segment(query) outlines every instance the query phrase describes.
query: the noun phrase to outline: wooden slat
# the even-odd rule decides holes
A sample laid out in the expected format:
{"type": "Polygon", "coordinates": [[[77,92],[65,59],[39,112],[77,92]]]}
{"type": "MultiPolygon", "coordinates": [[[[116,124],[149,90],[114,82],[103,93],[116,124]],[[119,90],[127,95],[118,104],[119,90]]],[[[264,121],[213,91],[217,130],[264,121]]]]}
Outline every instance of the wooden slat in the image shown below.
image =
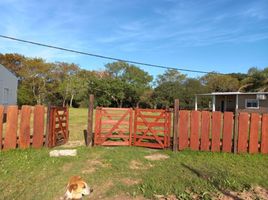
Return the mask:
{"type": "Polygon", "coordinates": [[[223,133],[223,140],[222,151],[225,152],[231,152],[232,150],[232,144],[233,128],[233,113],[231,112],[225,112],[224,115],[223,133]]]}
{"type": "Polygon", "coordinates": [[[45,110],[44,106],[38,105],[34,107],[34,124],[33,137],[33,141],[32,146],[35,148],[41,148],[43,145],[43,138],[44,134],[45,120],[44,121],[45,114],[45,110]]]}
{"type": "Polygon", "coordinates": [[[189,111],[180,111],[179,114],[179,130],[178,145],[178,149],[180,150],[184,150],[182,149],[188,148],[188,139],[189,123],[189,111]]]}
{"type": "Polygon", "coordinates": [[[31,110],[31,106],[26,106],[26,105],[21,107],[21,113],[20,117],[21,117],[20,123],[19,140],[19,147],[23,149],[31,147],[30,146],[30,126],[31,110]]]}
{"type": "Polygon", "coordinates": [[[263,114],[262,121],[262,130],[261,145],[261,153],[266,154],[268,154],[268,114],[263,114]]]}
{"type": "Polygon", "coordinates": [[[3,122],[4,110],[4,106],[0,105],[0,151],[2,148],[2,144],[3,130],[3,122]]]}
{"type": "Polygon", "coordinates": [[[165,127],[165,122],[147,122],[149,121],[145,122],[144,121],[140,122],[142,121],[137,121],[136,124],[141,126],[144,125],[148,124],[152,127],[156,126],[157,127],[165,127]]]}
{"type": "Polygon", "coordinates": [[[6,150],[9,149],[14,149],[16,148],[17,138],[18,119],[18,107],[16,106],[8,106],[7,111],[7,120],[6,131],[4,143],[4,148],[2,148],[6,150]]]}
{"type": "Polygon", "coordinates": [[[248,140],[248,135],[249,127],[248,125],[249,121],[249,117],[248,113],[241,113],[239,114],[238,129],[238,153],[242,153],[247,152],[248,140]]]}
{"type": "Polygon", "coordinates": [[[200,117],[200,112],[198,111],[192,111],[191,114],[191,120],[190,125],[191,129],[190,134],[190,148],[193,150],[199,150],[199,127],[200,119],[199,115],[200,117]]]}
{"type": "Polygon", "coordinates": [[[206,111],[202,111],[202,115],[201,128],[201,150],[204,151],[209,151],[210,147],[210,123],[211,121],[210,112],[206,111]]]}
{"type": "Polygon", "coordinates": [[[217,111],[212,113],[212,136],[211,151],[214,152],[219,152],[220,150],[220,144],[221,128],[221,123],[222,121],[221,112],[217,112],[217,111]]]}
{"type": "Polygon", "coordinates": [[[258,142],[259,136],[258,138],[259,127],[260,117],[258,113],[253,113],[251,114],[250,131],[249,148],[249,153],[258,153],[258,142]]]}

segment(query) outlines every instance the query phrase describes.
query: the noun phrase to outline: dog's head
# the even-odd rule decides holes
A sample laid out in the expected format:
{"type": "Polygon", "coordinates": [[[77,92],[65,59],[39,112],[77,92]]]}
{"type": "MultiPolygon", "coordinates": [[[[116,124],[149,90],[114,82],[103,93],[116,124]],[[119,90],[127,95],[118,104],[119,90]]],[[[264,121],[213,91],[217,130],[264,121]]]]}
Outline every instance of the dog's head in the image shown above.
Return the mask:
{"type": "Polygon", "coordinates": [[[65,194],[65,199],[69,200],[70,199],[82,199],[83,196],[88,195],[93,191],[93,190],[89,188],[86,182],[79,176],[75,176],[71,177],[67,186],[67,190],[65,194]]]}

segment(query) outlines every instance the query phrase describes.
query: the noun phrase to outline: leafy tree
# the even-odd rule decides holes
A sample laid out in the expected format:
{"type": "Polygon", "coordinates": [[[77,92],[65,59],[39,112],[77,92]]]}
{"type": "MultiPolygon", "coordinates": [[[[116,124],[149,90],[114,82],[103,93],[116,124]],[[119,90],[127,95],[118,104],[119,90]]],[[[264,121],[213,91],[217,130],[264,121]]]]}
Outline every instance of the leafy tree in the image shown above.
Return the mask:
{"type": "Polygon", "coordinates": [[[207,74],[201,78],[202,82],[208,89],[208,91],[213,92],[229,92],[238,91],[240,83],[239,82],[237,78],[233,77],[230,75],[211,74],[207,74]]]}
{"type": "Polygon", "coordinates": [[[186,80],[186,76],[182,74],[176,70],[168,70],[162,75],[158,76],[156,81],[157,85],[155,89],[154,88],[153,98],[155,101],[155,107],[159,107],[161,108],[173,106],[174,100],[174,99],[179,98],[180,98],[183,90],[183,84],[186,80]]]}

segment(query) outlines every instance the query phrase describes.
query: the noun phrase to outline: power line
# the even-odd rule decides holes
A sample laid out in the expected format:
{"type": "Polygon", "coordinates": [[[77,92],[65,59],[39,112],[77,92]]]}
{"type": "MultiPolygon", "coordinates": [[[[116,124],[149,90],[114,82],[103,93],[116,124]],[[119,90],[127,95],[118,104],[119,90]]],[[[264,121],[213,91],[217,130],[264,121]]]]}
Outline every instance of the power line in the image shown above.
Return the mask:
{"type": "MultiPolygon", "coordinates": [[[[17,41],[34,45],[50,48],[65,51],[80,54],[95,57],[109,60],[126,62],[128,63],[141,65],[165,69],[173,69],[175,70],[188,72],[201,73],[207,74],[208,73],[213,73],[215,74],[217,72],[211,72],[198,70],[194,70],[183,68],[168,67],[166,66],[152,64],[135,61],[122,59],[118,58],[101,55],[95,54],[90,53],[76,50],[60,47],[46,44],[32,41],[21,39],[3,35],[0,35],[1,38],[17,41]]],[[[220,74],[222,73],[218,73],[216,74],[220,74]]]]}

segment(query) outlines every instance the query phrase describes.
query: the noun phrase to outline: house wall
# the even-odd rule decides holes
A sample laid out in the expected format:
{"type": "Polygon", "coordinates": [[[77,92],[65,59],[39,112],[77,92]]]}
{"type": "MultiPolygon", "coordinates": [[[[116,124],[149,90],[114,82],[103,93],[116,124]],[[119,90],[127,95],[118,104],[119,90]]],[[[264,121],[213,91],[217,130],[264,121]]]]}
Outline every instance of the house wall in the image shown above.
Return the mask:
{"type": "Polygon", "coordinates": [[[264,100],[259,100],[259,109],[246,109],[245,103],[246,99],[256,99],[256,95],[239,95],[239,111],[254,112],[268,112],[268,99],[264,100]]]}
{"type": "Polygon", "coordinates": [[[235,111],[236,103],[236,96],[234,95],[228,95],[224,96],[216,96],[216,100],[215,107],[216,111],[221,111],[221,102],[224,101],[225,101],[225,109],[223,110],[228,111],[235,111]]]}
{"type": "MultiPolygon", "coordinates": [[[[258,112],[262,113],[267,112],[268,114],[268,96],[266,100],[259,100],[259,109],[246,109],[246,104],[245,106],[246,99],[256,99],[256,94],[250,94],[248,95],[244,94],[238,96],[238,111],[241,112],[258,112]]],[[[225,101],[225,111],[233,111],[234,113],[236,106],[236,95],[227,95],[225,96],[216,96],[216,98],[215,107],[216,111],[221,111],[221,101],[225,101]]]]}
{"type": "Polygon", "coordinates": [[[17,91],[18,81],[17,77],[0,64],[0,104],[7,105],[16,105],[17,103],[17,91]]]}

